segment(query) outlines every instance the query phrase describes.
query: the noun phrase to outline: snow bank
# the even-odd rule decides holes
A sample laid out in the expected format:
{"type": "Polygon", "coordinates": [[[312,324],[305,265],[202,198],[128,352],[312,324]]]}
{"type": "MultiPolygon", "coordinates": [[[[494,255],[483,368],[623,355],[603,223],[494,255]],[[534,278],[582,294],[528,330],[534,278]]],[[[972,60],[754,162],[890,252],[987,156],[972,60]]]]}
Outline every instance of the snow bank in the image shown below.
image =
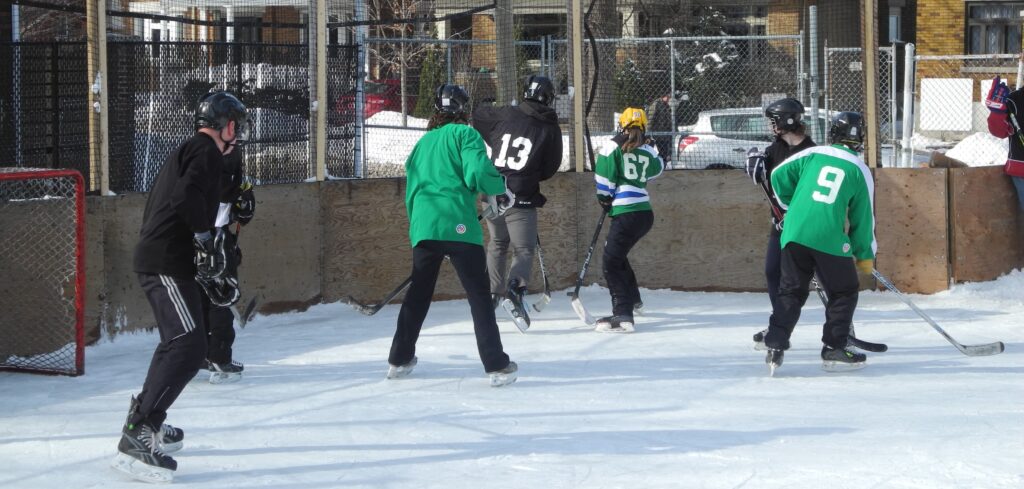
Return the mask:
{"type": "Polygon", "coordinates": [[[983,132],[978,132],[969,136],[945,153],[945,156],[959,160],[972,167],[997,165],[1001,165],[1005,163],[1008,151],[1008,139],[1000,139],[983,132]]]}

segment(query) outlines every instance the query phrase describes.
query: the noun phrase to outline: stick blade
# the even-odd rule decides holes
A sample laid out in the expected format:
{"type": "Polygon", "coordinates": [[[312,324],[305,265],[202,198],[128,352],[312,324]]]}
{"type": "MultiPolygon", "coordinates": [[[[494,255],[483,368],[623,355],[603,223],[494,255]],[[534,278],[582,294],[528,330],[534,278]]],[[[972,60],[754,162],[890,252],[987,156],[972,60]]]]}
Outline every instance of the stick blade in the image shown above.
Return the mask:
{"type": "Polygon", "coordinates": [[[596,324],[596,320],[589,313],[585,308],[581,300],[578,295],[574,295],[571,301],[571,304],[574,311],[581,320],[589,326],[592,326],[596,324]]]}
{"type": "Polygon", "coordinates": [[[255,308],[257,301],[257,297],[254,296],[246,306],[239,316],[240,327],[244,328],[247,323],[252,319],[255,314],[255,308]]]}
{"type": "Polygon", "coordinates": [[[545,293],[539,300],[532,305],[533,309],[537,312],[542,312],[546,306],[551,300],[550,294],[545,293]]]}
{"type": "Polygon", "coordinates": [[[979,345],[961,345],[960,351],[968,356],[989,356],[999,354],[1004,352],[1005,346],[1003,342],[996,342],[992,343],[979,345]]]}
{"type": "Polygon", "coordinates": [[[374,305],[372,306],[363,304],[357,301],[351,296],[347,296],[341,300],[351,306],[357,311],[364,315],[371,316],[378,312],[381,309],[382,305],[374,305]]]}

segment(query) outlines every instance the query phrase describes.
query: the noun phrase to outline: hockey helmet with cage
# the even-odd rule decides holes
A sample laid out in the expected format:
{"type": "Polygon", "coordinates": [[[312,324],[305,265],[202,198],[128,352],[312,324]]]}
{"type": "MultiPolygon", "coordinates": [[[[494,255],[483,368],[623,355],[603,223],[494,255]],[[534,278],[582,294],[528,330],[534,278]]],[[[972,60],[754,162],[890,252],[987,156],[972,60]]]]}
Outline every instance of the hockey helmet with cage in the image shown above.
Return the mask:
{"type": "Polygon", "coordinates": [[[862,115],[857,112],[841,112],[832,119],[828,135],[830,144],[842,144],[859,153],[863,148],[863,143],[865,131],[864,121],[862,115]]]}
{"type": "Polygon", "coordinates": [[[235,130],[236,134],[234,142],[243,142],[248,139],[249,131],[248,116],[246,107],[234,94],[224,91],[217,91],[204,94],[200,99],[195,112],[194,120],[195,128],[210,128],[220,131],[228,127],[229,122],[234,121],[236,126],[235,130]]]}
{"type": "Polygon", "coordinates": [[[555,90],[553,82],[547,76],[537,75],[530,75],[526,81],[524,88],[523,100],[532,100],[540,103],[549,106],[555,101],[555,90]]]}
{"type": "Polygon", "coordinates": [[[451,84],[443,84],[436,89],[435,100],[435,111],[455,115],[463,115],[468,113],[470,97],[462,86],[451,84]]]}
{"type": "Polygon", "coordinates": [[[766,107],[765,111],[765,115],[769,120],[774,132],[785,131],[793,131],[800,128],[802,116],[805,111],[803,104],[799,101],[793,98],[784,98],[774,102],[766,107]]]}
{"type": "Polygon", "coordinates": [[[644,109],[639,108],[628,107],[624,109],[619,118],[619,126],[624,131],[633,127],[638,127],[645,133],[648,125],[648,119],[644,109]]]}

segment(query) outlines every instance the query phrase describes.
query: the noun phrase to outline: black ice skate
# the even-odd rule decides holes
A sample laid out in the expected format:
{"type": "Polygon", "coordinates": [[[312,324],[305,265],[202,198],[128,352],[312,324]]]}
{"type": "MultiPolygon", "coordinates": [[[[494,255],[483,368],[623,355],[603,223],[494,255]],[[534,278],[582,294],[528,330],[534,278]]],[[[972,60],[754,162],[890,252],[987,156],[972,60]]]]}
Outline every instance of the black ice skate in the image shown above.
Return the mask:
{"type": "Polygon", "coordinates": [[[596,322],[595,331],[599,332],[620,333],[630,333],[635,331],[633,316],[623,315],[601,317],[596,322]]]}
{"type": "Polygon", "coordinates": [[[776,369],[783,364],[784,350],[778,349],[766,348],[767,352],[765,361],[769,368],[769,375],[773,378],[776,369]]]}
{"type": "Polygon", "coordinates": [[[227,363],[219,363],[208,361],[207,368],[210,372],[209,382],[212,384],[232,383],[241,380],[244,367],[242,363],[235,361],[231,361],[227,363]]]}
{"type": "Polygon", "coordinates": [[[514,281],[509,284],[508,292],[505,299],[502,303],[502,306],[511,317],[514,323],[521,333],[525,333],[530,326],[530,319],[525,304],[525,299],[526,287],[522,286],[518,286],[518,282],[514,281]]]}
{"type": "Polygon", "coordinates": [[[514,361],[510,361],[508,365],[504,368],[496,371],[488,372],[491,387],[499,387],[514,383],[517,379],[517,372],[518,368],[516,363],[514,361]]]}
{"type": "Polygon", "coordinates": [[[823,362],[822,368],[826,371],[831,372],[838,372],[854,370],[862,368],[866,366],[866,355],[862,353],[856,353],[848,348],[838,349],[826,345],[822,347],[821,355],[823,362]]]}
{"type": "MultiPolygon", "coordinates": [[[[165,423],[161,425],[158,435],[159,448],[165,453],[172,453],[181,450],[183,446],[184,433],[182,429],[173,426],[165,423]]],[[[132,395],[130,402],[129,414],[125,424],[128,424],[133,415],[139,410],[139,401],[132,395]]]]}
{"type": "Polygon", "coordinates": [[[118,453],[111,465],[115,469],[121,471],[138,480],[146,482],[172,482],[173,474],[177,467],[176,461],[161,450],[160,446],[161,430],[154,430],[151,426],[144,424],[126,424],[123,429],[122,436],[118,446],[118,453]]]}
{"type": "Polygon", "coordinates": [[[408,376],[412,372],[418,361],[417,357],[415,355],[411,361],[403,365],[389,365],[389,369],[386,376],[387,379],[396,379],[408,376]]]}

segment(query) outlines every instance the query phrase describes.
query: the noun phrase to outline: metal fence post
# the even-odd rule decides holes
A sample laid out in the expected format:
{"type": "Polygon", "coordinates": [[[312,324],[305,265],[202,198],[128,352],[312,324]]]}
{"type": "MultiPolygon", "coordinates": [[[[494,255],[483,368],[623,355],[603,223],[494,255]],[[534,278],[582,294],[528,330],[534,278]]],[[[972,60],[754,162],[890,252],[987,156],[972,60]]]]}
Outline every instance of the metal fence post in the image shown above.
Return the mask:
{"type": "Polygon", "coordinates": [[[812,138],[819,141],[823,140],[821,124],[819,120],[818,59],[818,49],[817,6],[809,6],[809,54],[810,66],[809,83],[810,105],[811,119],[813,123],[812,138]]]}
{"type": "Polygon", "coordinates": [[[908,168],[912,166],[912,159],[913,149],[911,145],[914,123],[914,109],[913,109],[915,86],[915,45],[908,42],[905,46],[904,98],[903,96],[902,155],[902,167],[908,168]]]}
{"type": "MultiPolygon", "coordinates": [[[[670,98],[671,128],[673,135],[678,131],[676,113],[676,109],[678,105],[678,99],[676,98],[675,81],[675,59],[676,61],[674,40],[669,41],[670,48],[669,52],[670,58],[670,98]]],[[[671,143],[671,157],[673,165],[678,164],[679,160],[678,148],[678,144],[675,144],[674,138],[670,138],[671,143]]]]}

